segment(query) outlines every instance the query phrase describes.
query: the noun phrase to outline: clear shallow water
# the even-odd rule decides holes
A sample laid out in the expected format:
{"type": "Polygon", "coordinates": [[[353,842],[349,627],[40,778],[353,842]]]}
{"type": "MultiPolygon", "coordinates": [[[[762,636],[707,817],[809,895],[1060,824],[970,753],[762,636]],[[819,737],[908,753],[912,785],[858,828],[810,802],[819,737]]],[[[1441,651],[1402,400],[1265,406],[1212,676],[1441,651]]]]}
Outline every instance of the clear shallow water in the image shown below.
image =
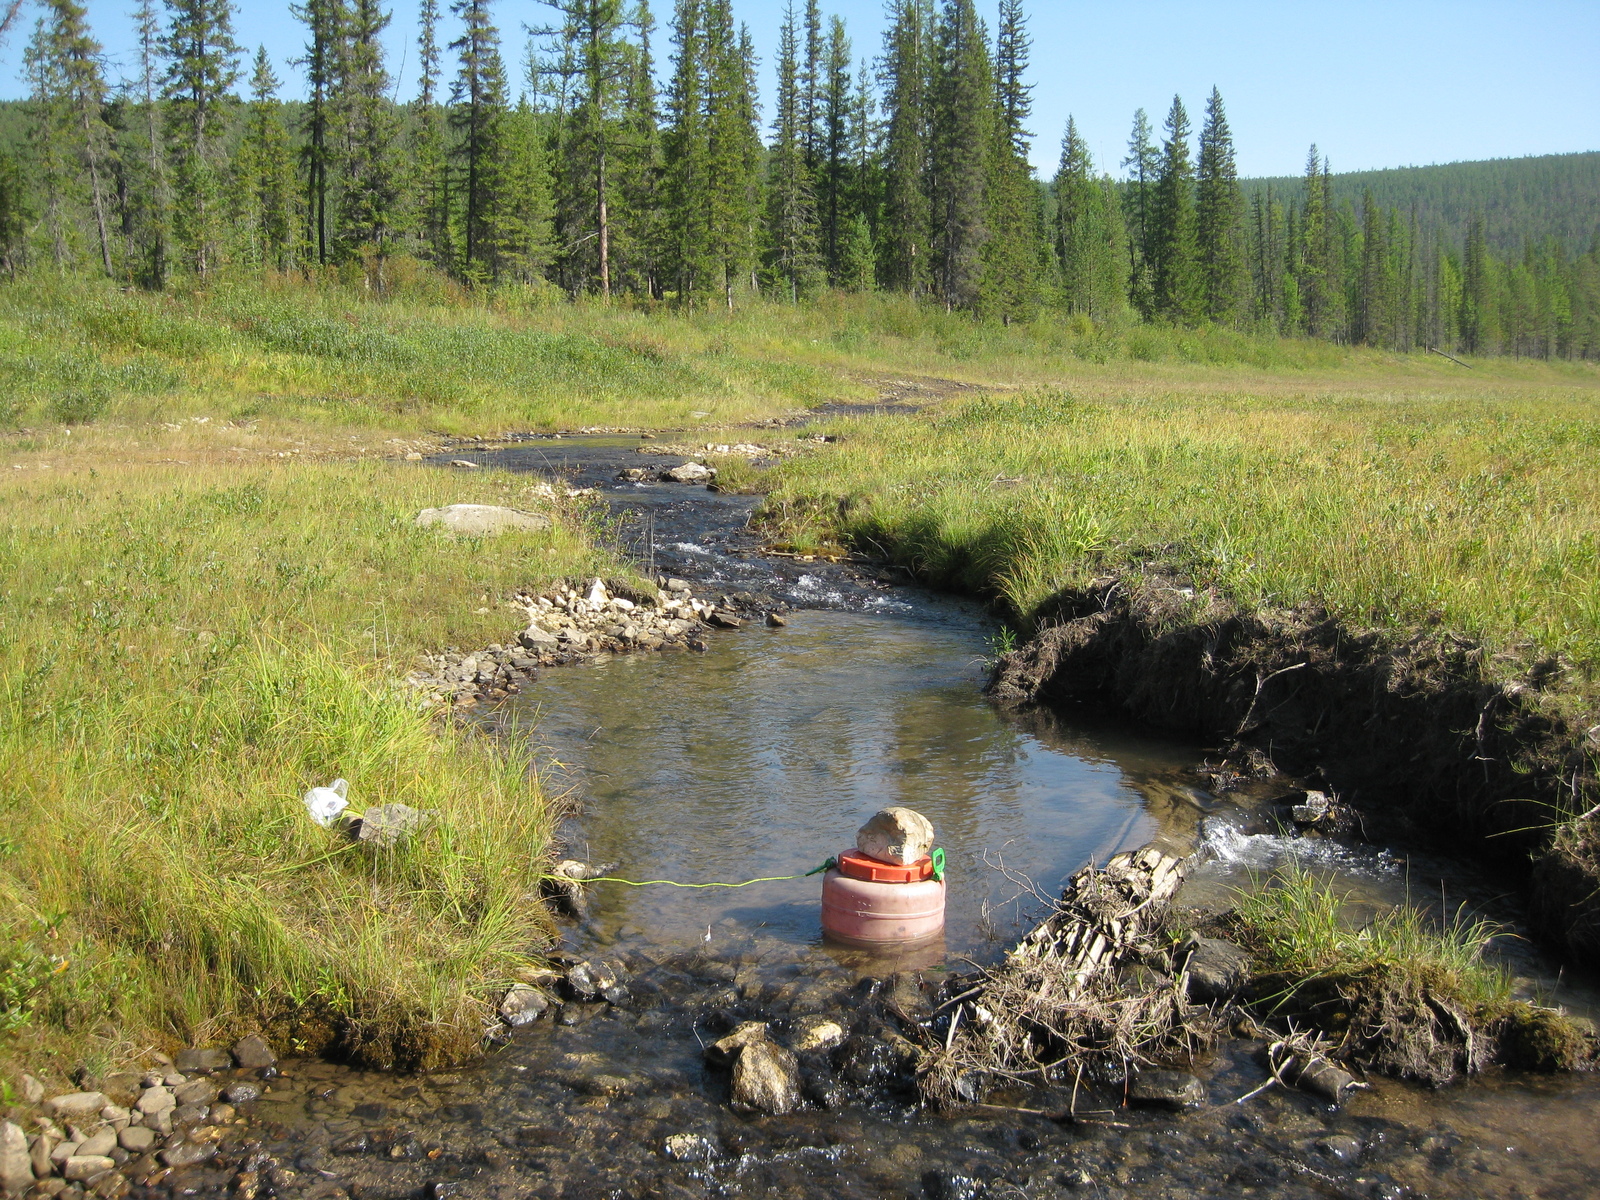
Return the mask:
{"type": "MultiPolygon", "coordinates": [[[[947,947],[953,954],[980,954],[994,935],[1012,939],[1022,912],[1039,907],[1032,897],[1016,902],[1028,881],[1051,896],[1079,866],[1148,840],[1165,827],[1180,838],[1193,831],[1193,807],[1152,804],[1131,777],[1185,771],[1198,756],[1185,746],[1126,735],[1082,733],[1074,740],[1007,721],[981,695],[986,629],[964,610],[934,607],[919,620],[824,610],[793,613],[789,627],[718,635],[697,660],[639,655],[580,670],[545,673],[516,719],[536,725],[536,738],[561,764],[549,782],[570,788],[583,811],[564,831],[570,850],[634,880],[730,881],[806,872],[853,843],[857,827],[882,806],[903,805],[928,815],[948,856],[947,947]]],[[[725,891],[595,885],[591,936],[683,944],[747,935],[757,929],[796,948],[817,942],[820,880],[809,878],[725,891]]]]}

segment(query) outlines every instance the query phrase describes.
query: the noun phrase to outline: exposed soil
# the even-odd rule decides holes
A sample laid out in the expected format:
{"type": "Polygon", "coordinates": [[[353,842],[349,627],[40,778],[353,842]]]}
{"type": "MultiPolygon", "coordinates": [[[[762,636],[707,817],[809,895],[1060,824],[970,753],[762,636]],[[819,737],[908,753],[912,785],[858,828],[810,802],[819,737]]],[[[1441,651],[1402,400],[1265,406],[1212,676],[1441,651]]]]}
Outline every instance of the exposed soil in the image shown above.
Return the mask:
{"type": "Polygon", "coordinates": [[[1520,666],[1493,659],[1481,644],[1437,629],[1418,629],[1409,636],[1352,628],[1313,604],[1290,610],[1250,612],[1168,575],[1148,570],[1098,580],[1086,589],[1062,594],[1042,631],[997,663],[990,694],[1005,707],[1109,697],[1134,718],[1165,728],[1213,739],[1227,757],[1220,772],[1249,774],[1273,767],[1318,781],[1360,814],[1368,832],[1395,841],[1450,846],[1515,872],[1526,884],[1532,919],[1541,934],[1576,958],[1600,954],[1600,839],[1591,814],[1556,824],[1562,814],[1584,813],[1600,799],[1595,765],[1600,726],[1585,732],[1563,714],[1567,671],[1554,659],[1520,666]]]}

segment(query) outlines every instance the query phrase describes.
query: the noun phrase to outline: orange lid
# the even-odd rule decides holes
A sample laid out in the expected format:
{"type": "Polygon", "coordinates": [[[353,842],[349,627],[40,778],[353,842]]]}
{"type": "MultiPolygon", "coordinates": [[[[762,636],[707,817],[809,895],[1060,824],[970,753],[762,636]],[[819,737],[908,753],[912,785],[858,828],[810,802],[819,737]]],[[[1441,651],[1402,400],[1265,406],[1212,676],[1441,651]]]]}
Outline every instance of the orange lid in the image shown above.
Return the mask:
{"type": "Polygon", "coordinates": [[[840,853],[837,858],[837,868],[844,876],[866,881],[889,883],[905,883],[925,881],[934,877],[935,872],[932,858],[927,855],[909,866],[881,862],[852,849],[840,853]]]}

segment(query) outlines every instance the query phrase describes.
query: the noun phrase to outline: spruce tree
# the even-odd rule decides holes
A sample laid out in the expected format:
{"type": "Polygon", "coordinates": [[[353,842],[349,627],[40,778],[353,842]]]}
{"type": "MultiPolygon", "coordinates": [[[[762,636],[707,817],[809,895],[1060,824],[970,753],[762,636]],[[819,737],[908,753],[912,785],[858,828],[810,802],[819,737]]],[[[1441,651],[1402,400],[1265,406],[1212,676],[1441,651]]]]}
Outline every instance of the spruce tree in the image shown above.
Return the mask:
{"type": "Polygon", "coordinates": [[[237,60],[240,51],[233,37],[231,0],[167,0],[170,19],[161,47],[169,64],[166,76],[167,131],[174,169],[174,232],[196,274],[205,279],[218,265],[218,253],[222,241],[220,179],[224,168],[222,144],[225,133],[225,100],[238,75],[237,60]]]}
{"type": "Polygon", "coordinates": [[[1142,107],[1136,111],[1128,145],[1128,154],[1120,165],[1129,172],[1129,181],[1124,194],[1132,235],[1128,240],[1130,287],[1130,298],[1141,314],[1148,318],[1155,311],[1152,272],[1155,226],[1152,215],[1155,182],[1160,170],[1160,155],[1152,140],[1152,133],[1146,111],[1142,107]]]}
{"type": "Polygon", "coordinates": [[[49,52],[54,58],[64,115],[70,131],[70,151],[86,181],[89,207],[103,269],[107,277],[114,274],[110,225],[110,182],[115,156],[113,134],[104,117],[107,89],[100,66],[102,47],[90,34],[84,7],[73,0],[47,0],[49,31],[49,52]]]}
{"type": "Polygon", "coordinates": [[[459,199],[463,237],[461,271],[469,281],[491,281],[497,272],[499,244],[496,207],[504,162],[504,120],[506,113],[506,80],[500,50],[500,33],[490,17],[490,0],[456,0],[451,10],[463,23],[462,35],[449,45],[459,55],[459,68],[452,89],[450,122],[456,136],[455,154],[462,164],[463,188],[459,199]]]}
{"type": "Polygon", "coordinates": [[[330,129],[332,106],[335,100],[347,12],[345,0],[305,0],[299,4],[290,4],[290,14],[307,26],[308,39],[303,57],[296,62],[305,69],[309,92],[305,109],[304,143],[301,154],[305,173],[307,240],[310,253],[320,265],[329,262],[331,227],[328,199],[332,149],[330,129]]]}
{"type": "Polygon", "coordinates": [[[561,176],[570,181],[567,190],[583,197],[575,206],[582,215],[562,229],[564,240],[580,253],[593,244],[593,272],[579,268],[576,276],[589,277],[603,298],[612,293],[613,181],[629,132],[624,123],[624,102],[633,79],[634,61],[625,36],[632,22],[623,0],[543,0],[562,15],[562,85],[572,99],[562,132],[563,158],[561,176]]]}
{"type": "Polygon", "coordinates": [[[676,0],[672,31],[674,68],[667,99],[667,128],[663,137],[664,170],[663,255],[681,303],[692,304],[711,289],[715,263],[707,198],[711,183],[706,124],[706,74],[707,50],[703,0],[676,0]]]}
{"type": "Polygon", "coordinates": [[[837,16],[832,18],[826,43],[822,107],[822,158],[819,175],[819,217],[821,252],[829,277],[838,282],[851,179],[851,122],[854,99],[852,92],[852,52],[844,21],[837,16]]]}
{"type": "Polygon", "coordinates": [[[1175,96],[1164,127],[1166,131],[1151,209],[1152,288],[1156,312],[1178,323],[1194,323],[1203,313],[1204,301],[1197,251],[1192,171],[1188,141],[1191,128],[1180,98],[1175,96]]]}
{"type": "Polygon", "coordinates": [[[412,194],[413,234],[424,257],[447,270],[454,264],[450,240],[448,164],[445,143],[444,111],[439,99],[441,63],[437,32],[439,15],[438,0],[420,0],[418,47],[419,87],[412,114],[411,190],[412,194]]]}
{"type": "Polygon", "coordinates": [[[137,99],[140,121],[134,166],[137,171],[131,182],[126,212],[134,250],[133,275],[139,285],[155,290],[163,289],[167,281],[172,201],[159,100],[160,24],[154,0],[141,0],[133,14],[137,44],[137,76],[126,85],[137,99]]]}
{"type": "Polygon", "coordinates": [[[936,283],[948,308],[971,309],[979,303],[984,272],[984,250],[990,234],[987,218],[988,184],[992,168],[996,120],[993,69],[985,32],[972,0],[946,0],[936,26],[932,103],[931,185],[936,283]]]}
{"type": "Polygon", "coordinates": [[[824,130],[824,97],[825,45],[819,0],[805,0],[804,19],[804,58],[797,81],[800,112],[801,142],[807,168],[815,178],[820,172],[823,160],[824,130]]]}
{"type": "Polygon", "coordinates": [[[345,23],[345,38],[339,73],[338,227],[334,244],[336,260],[345,261],[370,253],[376,271],[372,281],[381,293],[385,286],[384,263],[402,229],[400,166],[395,155],[399,128],[396,111],[388,99],[389,79],[380,38],[390,19],[377,0],[350,0],[345,23]]]}
{"type": "Polygon", "coordinates": [[[891,0],[891,24],[886,34],[883,77],[886,129],[883,172],[884,199],[879,248],[884,279],[889,286],[916,295],[926,290],[932,273],[932,208],[929,191],[930,137],[931,16],[927,0],[891,0]]]}
{"type": "Polygon", "coordinates": [[[1326,336],[1331,317],[1331,291],[1327,195],[1324,174],[1317,148],[1313,143],[1309,153],[1306,170],[1306,193],[1298,229],[1295,277],[1298,307],[1303,315],[1300,323],[1306,333],[1313,337],[1326,336]]]}
{"type": "Polygon", "coordinates": [[[524,97],[504,118],[504,165],[499,173],[493,224],[497,278],[530,285],[541,280],[553,254],[552,223],[553,209],[550,172],[537,115],[524,97]]]}
{"type": "Polygon", "coordinates": [[[1205,121],[1200,134],[1196,205],[1196,237],[1204,299],[1204,313],[1210,320],[1225,325],[1237,325],[1247,308],[1248,276],[1245,252],[1244,201],[1238,178],[1234,146],[1219,91],[1214,87],[1207,101],[1205,121]]]}
{"type": "Polygon", "coordinates": [[[1059,167],[1054,184],[1056,207],[1055,245],[1061,272],[1062,299],[1066,310],[1104,321],[1125,309],[1127,302],[1127,267],[1122,218],[1115,193],[1108,181],[1095,178],[1092,156],[1073,119],[1069,116],[1059,167]]]}
{"type": "Polygon", "coordinates": [[[754,91],[756,86],[753,44],[746,29],[735,31],[730,0],[708,0],[705,7],[706,83],[706,159],[710,185],[708,197],[710,241],[726,306],[732,310],[737,292],[754,284],[759,216],[761,209],[759,173],[763,156],[754,91]]]}
{"type": "Polygon", "coordinates": [[[793,300],[813,290],[819,281],[816,210],[811,171],[807,163],[803,124],[807,109],[801,91],[802,81],[797,18],[791,2],[780,34],[772,144],[768,156],[768,229],[770,269],[783,294],[793,300]]]}
{"type": "Polygon", "coordinates": [[[43,204],[41,217],[57,272],[65,275],[77,251],[78,235],[74,214],[74,184],[76,175],[67,150],[71,143],[73,113],[65,100],[65,85],[61,75],[59,60],[53,50],[50,23],[43,15],[36,20],[33,34],[23,56],[24,77],[29,87],[29,149],[43,204]]]}
{"type": "Polygon", "coordinates": [[[232,163],[232,221],[235,237],[241,242],[242,260],[252,266],[286,270],[294,264],[296,182],[293,159],[278,97],[279,83],[263,45],[257,49],[251,80],[251,93],[243,133],[232,163]]]}
{"type": "Polygon", "coordinates": [[[614,231],[613,252],[618,265],[617,276],[625,286],[643,295],[659,299],[662,288],[659,263],[661,208],[661,159],[654,62],[651,47],[655,21],[645,0],[638,0],[633,19],[637,40],[628,47],[629,67],[623,99],[623,138],[617,149],[616,192],[621,198],[626,220],[614,231]]]}
{"type": "Polygon", "coordinates": [[[1041,255],[1039,233],[1041,225],[1040,194],[1028,160],[1031,134],[1024,128],[1031,110],[1031,88],[1023,82],[1031,45],[1020,0],[1002,0],[996,41],[994,111],[985,202],[986,230],[979,310],[1007,321],[1029,317],[1038,304],[1041,255]]]}

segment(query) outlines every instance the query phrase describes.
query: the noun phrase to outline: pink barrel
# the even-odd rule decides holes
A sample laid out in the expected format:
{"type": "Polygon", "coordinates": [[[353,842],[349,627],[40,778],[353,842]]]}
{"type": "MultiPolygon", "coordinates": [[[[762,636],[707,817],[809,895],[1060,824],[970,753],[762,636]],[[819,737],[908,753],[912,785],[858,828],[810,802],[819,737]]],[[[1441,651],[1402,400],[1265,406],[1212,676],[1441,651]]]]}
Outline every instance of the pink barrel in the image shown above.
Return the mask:
{"type": "Polygon", "coordinates": [[[844,876],[835,867],[824,874],[822,892],[822,926],[825,933],[844,943],[873,947],[915,941],[937,935],[944,927],[945,885],[936,879],[901,883],[876,882],[844,876]]]}

